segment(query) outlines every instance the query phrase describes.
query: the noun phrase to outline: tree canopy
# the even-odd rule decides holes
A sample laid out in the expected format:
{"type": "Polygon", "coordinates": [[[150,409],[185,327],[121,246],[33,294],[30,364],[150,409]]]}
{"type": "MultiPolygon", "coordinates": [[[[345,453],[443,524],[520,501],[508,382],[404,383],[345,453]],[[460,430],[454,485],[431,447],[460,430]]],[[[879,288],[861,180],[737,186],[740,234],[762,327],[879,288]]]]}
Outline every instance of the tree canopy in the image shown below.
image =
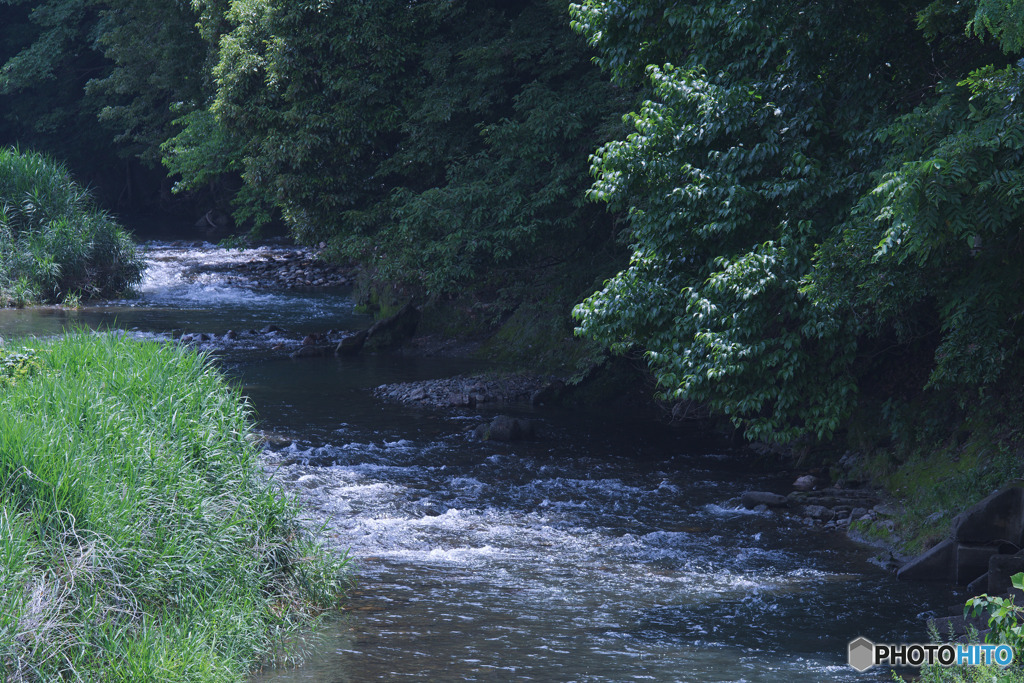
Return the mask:
{"type": "Polygon", "coordinates": [[[1002,50],[1019,50],[1020,9],[1009,3],[983,2],[965,16],[962,2],[675,2],[641,0],[625,3],[596,0],[573,5],[574,26],[598,49],[598,61],[618,83],[647,82],[651,97],[629,116],[634,132],[600,148],[594,156],[592,197],[628,214],[631,263],[576,309],[581,331],[616,348],[642,347],[667,397],[695,399],[731,416],[751,437],[785,441],[807,434],[827,438],[848,415],[864,378],[864,360],[885,343],[905,344],[917,335],[936,335],[931,383],[960,382],[976,391],[993,382],[1017,355],[1021,294],[1014,254],[1020,240],[1019,64],[975,38],[995,38],[1002,50]]]}
{"type": "Polygon", "coordinates": [[[580,333],[617,351],[643,351],[666,399],[697,401],[731,417],[750,437],[779,441],[832,436],[865,394],[894,395],[894,385],[947,392],[962,404],[986,398],[1021,377],[1021,173],[1024,148],[1020,100],[1024,11],[1017,0],[744,0],[672,2],[665,0],[392,1],[195,0],[190,4],[151,0],[4,0],[0,7],[0,141],[32,144],[77,163],[107,164],[112,155],[166,165],[182,191],[197,191],[234,177],[242,188],[233,197],[239,221],[283,220],[300,242],[327,243],[335,257],[359,260],[374,277],[420,297],[504,291],[557,264],[587,264],[585,278],[612,276],[575,309],[580,333]],[[624,268],[604,272],[610,247],[629,256],[624,268]]]}
{"type": "MultiPolygon", "coordinates": [[[[588,153],[617,122],[626,102],[590,62],[585,43],[568,29],[565,4],[554,0],[513,3],[435,0],[413,3],[383,1],[306,4],[239,1],[228,6],[215,69],[216,89],[207,106],[180,119],[184,130],[164,146],[169,167],[182,175],[185,186],[205,181],[211,168],[240,170],[247,185],[240,202],[241,215],[266,220],[278,210],[297,237],[307,242],[330,241],[337,253],[373,264],[379,277],[405,281],[434,294],[495,277],[504,268],[540,261],[590,243],[593,228],[610,221],[584,201],[588,153]]],[[[202,26],[221,21],[212,13],[202,26]]]]}

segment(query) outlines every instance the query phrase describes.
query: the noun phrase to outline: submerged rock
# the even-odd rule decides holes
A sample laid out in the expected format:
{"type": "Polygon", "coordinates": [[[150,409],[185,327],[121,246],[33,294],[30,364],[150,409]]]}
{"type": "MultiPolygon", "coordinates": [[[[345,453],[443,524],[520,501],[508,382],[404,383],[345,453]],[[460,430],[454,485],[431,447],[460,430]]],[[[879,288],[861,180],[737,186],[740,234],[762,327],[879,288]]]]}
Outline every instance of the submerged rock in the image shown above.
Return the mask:
{"type": "Polygon", "coordinates": [[[831,521],[836,517],[836,513],[829,508],[819,505],[806,505],[803,510],[803,514],[815,520],[826,520],[831,521]]]}
{"type": "Polygon", "coordinates": [[[474,431],[474,436],[480,440],[489,440],[510,442],[534,438],[535,430],[532,421],[524,418],[517,418],[499,414],[491,423],[479,425],[474,431]]]}
{"type": "Polygon", "coordinates": [[[324,345],[303,345],[289,355],[293,359],[321,357],[332,355],[333,351],[333,347],[324,345]]]}
{"type": "Polygon", "coordinates": [[[445,408],[452,407],[476,407],[489,404],[507,404],[528,402],[534,393],[551,383],[551,379],[527,375],[479,376],[459,376],[443,379],[383,385],[374,390],[375,395],[381,398],[407,403],[445,408]]]}

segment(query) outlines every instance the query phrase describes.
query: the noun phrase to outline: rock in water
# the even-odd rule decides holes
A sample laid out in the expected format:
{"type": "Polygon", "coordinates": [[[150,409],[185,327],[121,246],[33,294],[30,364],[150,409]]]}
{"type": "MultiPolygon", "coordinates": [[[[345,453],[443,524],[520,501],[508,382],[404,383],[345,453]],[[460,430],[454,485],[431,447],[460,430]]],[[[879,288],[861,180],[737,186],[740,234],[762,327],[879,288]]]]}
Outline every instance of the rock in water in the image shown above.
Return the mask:
{"type": "Polygon", "coordinates": [[[402,345],[415,334],[421,315],[419,309],[408,303],[394,315],[377,322],[367,330],[367,337],[364,345],[366,349],[373,351],[392,349],[402,345]]]}
{"type": "Polygon", "coordinates": [[[339,343],[335,349],[335,354],[341,356],[347,356],[354,355],[360,352],[366,341],[368,334],[368,330],[362,330],[357,333],[346,337],[339,343]]]}
{"type": "Polygon", "coordinates": [[[305,345],[299,347],[297,350],[290,354],[290,357],[294,359],[304,358],[321,357],[326,356],[331,354],[332,350],[331,346],[315,345],[305,345]]]}
{"type": "Polygon", "coordinates": [[[741,496],[741,504],[748,509],[754,509],[759,505],[765,505],[769,507],[784,507],[788,505],[788,501],[786,497],[775,493],[754,491],[746,491],[741,496]]]}
{"type": "Polygon", "coordinates": [[[798,478],[793,484],[793,488],[797,490],[808,491],[812,490],[817,487],[819,482],[817,478],[812,475],[805,475],[798,478]]]}

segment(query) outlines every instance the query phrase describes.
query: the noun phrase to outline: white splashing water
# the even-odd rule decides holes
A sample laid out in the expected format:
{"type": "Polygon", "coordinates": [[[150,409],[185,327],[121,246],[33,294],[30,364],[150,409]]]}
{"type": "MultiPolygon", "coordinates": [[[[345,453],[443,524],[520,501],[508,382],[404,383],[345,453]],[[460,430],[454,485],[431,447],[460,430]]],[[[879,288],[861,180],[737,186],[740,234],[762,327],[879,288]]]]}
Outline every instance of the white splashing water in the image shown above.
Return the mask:
{"type": "Polygon", "coordinates": [[[218,248],[213,245],[190,246],[153,242],[143,246],[142,250],[147,263],[144,279],[137,289],[140,298],[131,305],[188,309],[213,309],[226,313],[259,311],[261,318],[309,321],[314,320],[329,320],[352,314],[353,302],[346,297],[303,292],[258,291],[247,277],[231,269],[253,262],[263,261],[268,257],[280,258],[295,250],[270,247],[235,249],[218,248]]]}

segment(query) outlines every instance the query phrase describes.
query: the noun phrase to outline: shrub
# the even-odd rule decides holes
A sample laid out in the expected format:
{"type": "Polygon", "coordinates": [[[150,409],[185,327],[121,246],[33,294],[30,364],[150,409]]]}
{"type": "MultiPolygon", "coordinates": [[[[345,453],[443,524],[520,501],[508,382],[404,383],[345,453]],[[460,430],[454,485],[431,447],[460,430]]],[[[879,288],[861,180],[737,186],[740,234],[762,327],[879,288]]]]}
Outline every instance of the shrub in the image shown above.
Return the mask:
{"type": "Polygon", "coordinates": [[[110,296],[124,291],[141,280],[143,264],[130,237],[111,217],[98,209],[87,191],[73,180],[64,166],[40,154],[24,154],[13,148],[0,149],[0,304],[22,306],[36,301],[59,302],[71,293],[86,298],[110,296]]]}

